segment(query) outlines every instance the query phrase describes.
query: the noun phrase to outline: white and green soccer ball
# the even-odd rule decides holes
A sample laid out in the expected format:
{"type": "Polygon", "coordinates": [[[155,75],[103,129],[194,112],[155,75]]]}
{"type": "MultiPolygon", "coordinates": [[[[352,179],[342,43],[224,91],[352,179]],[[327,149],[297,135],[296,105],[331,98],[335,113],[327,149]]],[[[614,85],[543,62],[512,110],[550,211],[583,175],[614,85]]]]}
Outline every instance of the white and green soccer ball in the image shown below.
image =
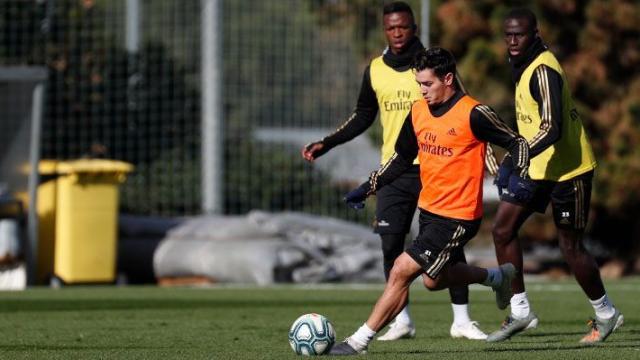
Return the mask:
{"type": "Polygon", "coordinates": [[[328,353],[335,342],[335,331],[332,325],[326,317],[313,313],[301,315],[295,320],[290,329],[288,335],[291,348],[299,355],[320,355],[328,353]]]}

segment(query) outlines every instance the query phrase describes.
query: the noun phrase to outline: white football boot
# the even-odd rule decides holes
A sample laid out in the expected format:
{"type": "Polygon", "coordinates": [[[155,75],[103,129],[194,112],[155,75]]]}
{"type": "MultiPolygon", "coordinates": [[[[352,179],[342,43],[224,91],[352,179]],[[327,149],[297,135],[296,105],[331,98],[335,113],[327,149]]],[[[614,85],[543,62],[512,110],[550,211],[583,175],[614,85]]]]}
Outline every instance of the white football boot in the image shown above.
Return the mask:
{"type": "Polygon", "coordinates": [[[411,324],[400,324],[394,321],[389,327],[388,331],[383,335],[377,338],[377,340],[382,341],[391,341],[395,340],[404,339],[414,338],[416,333],[415,325],[411,324]]]}
{"type": "Polygon", "coordinates": [[[472,321],[465,324],[459,324],[453,323],[450,329],[450,334],[452,338],[465,338],[473,340],[484,340],[487,338],[487,334],[482,331],[479,327],[477,321],[472,321]]]}

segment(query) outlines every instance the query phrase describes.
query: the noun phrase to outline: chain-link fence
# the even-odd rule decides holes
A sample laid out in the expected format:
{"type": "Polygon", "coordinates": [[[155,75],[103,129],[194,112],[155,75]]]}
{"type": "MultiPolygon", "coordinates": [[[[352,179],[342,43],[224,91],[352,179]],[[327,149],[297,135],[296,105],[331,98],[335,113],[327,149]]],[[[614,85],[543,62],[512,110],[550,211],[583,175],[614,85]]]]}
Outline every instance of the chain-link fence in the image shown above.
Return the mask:
{"type": "MultiPolygon", "coordinates": [[[[46,109],[43,124],[41,158],[65,159],[100,157],[127,161],[135,165],[136,170],[122,187],[122,211],[137,214],[172,215],[196,214],[202,211],[201,156],[202,20],[203,1],[197,0],[32,0],[3,0],[0,4],[0,65],[45,65],[49,72],[46,109]]],[[[341,3],[310,0],[228,1],[220,1],[222,44],[216,51],[222,62],[223,143],[222,148],[222,196],[224,213],[244,213],[252,209],[301,211],[364,220],[371,215],[348,212],[341,203],[341,195],[363,174],[347,177],[350,166],[323,159],[315,166],[304,163],[299,153],[301,145],[324,135],[347,117],[355,103],[365,59],[351,41],[353,32],[359,25],[348,12],[341,12],[341,3]]],[[[357,151],[337,153],[357,158],[357,151]]],[[[363,166],[372,169],[376,164],[375,159],[363,166]]]]}

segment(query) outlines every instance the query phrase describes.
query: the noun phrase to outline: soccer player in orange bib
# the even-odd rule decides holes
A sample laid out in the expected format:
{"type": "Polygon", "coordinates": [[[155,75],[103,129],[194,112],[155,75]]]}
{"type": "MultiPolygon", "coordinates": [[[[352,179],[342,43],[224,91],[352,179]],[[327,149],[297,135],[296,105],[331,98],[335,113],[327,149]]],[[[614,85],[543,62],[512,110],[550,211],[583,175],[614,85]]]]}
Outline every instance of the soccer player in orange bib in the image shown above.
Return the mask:
{"type": "MultiPolygon", "coordinates": [[[[302,150],[302,156],[311,163],[332,149],[364,133],[374,122],[378,113],[382,129],[381,164],[385,163],[393,155],[395,142],[406,117],[413,103],[421,98],[420,90],[411,70],[412,61],[416,53],[424,47],[416,35],[417,28],[412,10],[408,4],[398,1],[386,4],[383,8],[383,27],[388,46],[383,55],[376,57],[365,70],[356,107],[352,115],[336,131],[320,140],[307,144],[302,150]]],[[[385,279],[388,279],[394,261],[405,250],[405,240],[409,232],[421,188],[418,159],[390,184],[376,194],[376,217],[374,231],[380,235],[385,279]]],[[[454,320],[449,331],[452,337],[485,340],[487,336],[469,316],[469,292],[467,286],[449,288],[454,320]]],[[[410,315],[408,303],[390,325],[386,333],[379,336],[377,340],[385,341],[412,338],[416,335],[416,327],[410,315]]],[[[455,255],[460,257],[460,261],[466,262],[464,252],[460,251],[455,255]]]]}
{"type": "MultiPolygon", "coordinates": [[[[526,140],[508,127],[493,110],[465,94],[455,86],[456,65],[452,54],[444,49],[436,47],[419,51],[412,65],[422,98],[414,103],[405,120],[395,145],[395,152],[385,164],[371,175],[368,181],[346,195],[345,201],[351,205],[361,203],[370,195],[391,182],[408,168],[418,155],[422,188],[418,199],[420,231],[410,247],[396,259],[383,293],[375,305],[367,321],[354,333],[331,349],[331,355],[354,355],[366,352],[371,339],[406,305],[409,285],[421,274],[427,289],[436,290],[475,283],[490,286],[496,293],[497,308],[506,309],[511,295],[511,282],[516,273],[515,266],[507,263],[495,268],[486,269],[454,261],[455,255],[478,231],[482,215],[482,187],[484,175],[484,159],[488,142],[506,148],[514,162],[514,172],[524,179],[528,179],[529,149],[526,140]]],[[[514,181],[511,190],[520,193],[529,189],[514,181]]]]}

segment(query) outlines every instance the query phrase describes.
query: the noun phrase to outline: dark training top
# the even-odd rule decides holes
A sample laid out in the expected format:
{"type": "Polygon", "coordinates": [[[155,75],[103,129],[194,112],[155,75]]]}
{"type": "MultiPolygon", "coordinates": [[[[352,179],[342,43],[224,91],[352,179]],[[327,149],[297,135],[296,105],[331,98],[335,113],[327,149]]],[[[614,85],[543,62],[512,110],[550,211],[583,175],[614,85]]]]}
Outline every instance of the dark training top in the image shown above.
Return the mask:
{"type": "MultiPolygon", "coordinates": [[[[336,146],[351,140],[368,129],[373,123],[379,110],[378,101],[371,82],[370,69],[370,64],[364,72],[360,91],[356,107],[353,113],[346,122],[333,133],[329,135],[322,140],[327,151],[336,146]]],[[[386,65],[398,71],[405,71],[410,68],[416,53],[424,47],[418,38],[414,37],[412,41],[407,45],[407,50],[400,54],[394,54],[387,49],[382,58],[386,65]]]]}
{"type": "MultiPolygon", "coordinates": [[[[549,67],[544,65],[540,65],[531,78],[529,84],[530,93],[539,105],[539,113],[543,114],[543,106],[549,103],[551,108],[550,115],[552,116],[543,118],[540,130],[543,132],[536,142],[531,145],[529,156],[533,158],[540,153],[559,140],[561,134],[562,124],[562,110],[563,106],[562,101],[562,96],[563,82],[561,74],[549,67]],[[541,77],[546,77],[545,81],[549,84],[544,90],[539,87],[541,77]]],[[[509,60],[512,67],[512,77],[515,84],[519,82],[522,74],[531,62],[539,55],[547,49],[547,46],[543,44],[541,38],[537,37],[533,42],[531,46],[520,56],[516,58],[510,56],[509,60]]]]}

